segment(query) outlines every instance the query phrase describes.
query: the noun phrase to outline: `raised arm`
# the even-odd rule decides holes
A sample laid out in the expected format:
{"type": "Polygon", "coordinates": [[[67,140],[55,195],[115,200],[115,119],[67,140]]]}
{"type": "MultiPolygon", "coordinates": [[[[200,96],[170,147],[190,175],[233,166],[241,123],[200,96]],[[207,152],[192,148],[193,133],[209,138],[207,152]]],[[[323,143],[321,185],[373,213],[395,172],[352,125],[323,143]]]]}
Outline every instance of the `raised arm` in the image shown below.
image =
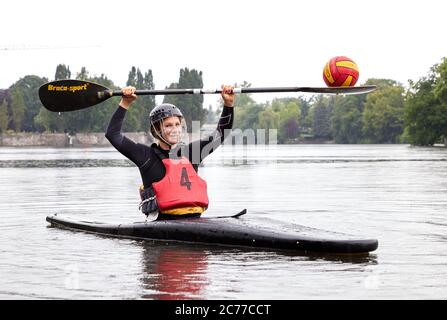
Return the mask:
{"type": "Polygon", "coordinates": [[[210,154],[219,147],[230,133],[233,126],[234,118],[234,99],[233,86],[222,85],[223,90],[221,95],[224,101],[224,105],[216,130],[209,136],[193,142],[189,146],[189,158],[195,168],[197,169],[199,164],[210,154]]]}
{"type": "Polygon", "coordinates": [[[107,128],[105,136],[114,147],[122,154],[135,163],[138,167],[142,166],[147,159],[144,152],[142,152],[142,146],[127,138],[122,132],[122,127],[126,113],[131,103],[136,99],[135,93],[135,88],[131,87],[123,88],[123,91],[126,95],[121,99],[119,107],[115,112],[112,117],[107,128]]]}

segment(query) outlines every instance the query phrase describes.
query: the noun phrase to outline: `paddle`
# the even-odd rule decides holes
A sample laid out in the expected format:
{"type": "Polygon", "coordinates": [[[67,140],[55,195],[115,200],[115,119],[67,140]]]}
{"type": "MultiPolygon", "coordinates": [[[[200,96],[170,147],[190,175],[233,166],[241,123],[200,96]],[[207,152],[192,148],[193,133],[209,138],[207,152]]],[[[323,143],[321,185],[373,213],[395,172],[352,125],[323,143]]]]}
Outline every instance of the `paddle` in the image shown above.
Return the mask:
{"type": "MultiPolygon", "coordinates": [[[[47,83],[43,85],[39,88],[39,97],[44,107],[53,112],[66,112],[84,109],[102,102],[113,96],[122,96],[122,91],[115,91],[98,84],[86,81],[69,79],[67,80],[59,80],[47,83]]],[[[302,92],[313,93],[336,94],[362,94],[370,92],[376,89],[376,86],[371,85],[369,86],[347,87],[272,87],[250,88],[235,88],[233,93],[262,93],[285,92],[302,92]]],[[[202,89],[166,89],[164,90],[137,90],[136,95],[169,95],[192,94],[221,94],[221,89],[208,90],[202,89]]]]}

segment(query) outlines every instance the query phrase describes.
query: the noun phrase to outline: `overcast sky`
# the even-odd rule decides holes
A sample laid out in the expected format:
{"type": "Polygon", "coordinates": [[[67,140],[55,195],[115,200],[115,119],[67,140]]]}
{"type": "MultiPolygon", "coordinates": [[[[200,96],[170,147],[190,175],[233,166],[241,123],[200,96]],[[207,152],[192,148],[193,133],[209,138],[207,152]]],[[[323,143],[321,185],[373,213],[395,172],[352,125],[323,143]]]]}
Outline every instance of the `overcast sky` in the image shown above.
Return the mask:
{"type": "MultiPolygon", "coordinates": [[[[165,0],[155,1],[133,0],[117,1],[113,0],[35,1],[14,0],[2,3],[0,25],[0,88],[6,88],[25,75],[33,74],[53,79],[57,64],[67,64],[74,75],[85,65],[91,75],[105,73],[116,85],[124,86],[131,66],[139,67],[143,72],[152,68],[156,88],[161,89],[178,79],[180,68],[187,67],[203,71],[204,88],[217,88],[223,83],[241,83],[246,80],[254,86],[324,86],[322,71],[325,63],[333,56],[345,55],[356,61],[360,70],[359,84],[370,78],[391,78],[406,85],[409,79],[415,80],[427,74],[431,66],[447,56],[446,25],[447,3],[439,0],[380,0],[368,1],[352,0],[346,1],[324,0],[301,1],[293,0],[230,0],[224,1],[202,0],[165,0]]],[[[274,96],[269,94],[253,96],[258,101],[271,100],[274,96]]],[[[205,104],[214,104],[218,96],[207,96],[205,104]]]]}

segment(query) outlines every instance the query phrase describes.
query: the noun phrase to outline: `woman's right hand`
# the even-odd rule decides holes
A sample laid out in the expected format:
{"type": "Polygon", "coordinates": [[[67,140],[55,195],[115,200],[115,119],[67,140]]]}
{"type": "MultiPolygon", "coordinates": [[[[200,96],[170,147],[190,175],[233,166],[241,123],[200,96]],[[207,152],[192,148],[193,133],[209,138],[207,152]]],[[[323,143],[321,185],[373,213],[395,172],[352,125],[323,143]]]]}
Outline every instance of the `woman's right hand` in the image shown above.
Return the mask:
{"type": "Polygon", "coordinates": [[[130,106],[131,103],[137,99],[137,97],[135,93],[136,89],[135,87],[129,86],[121,89],[121,90],[123,94],[122,98],[119,104],[122,107],[127,110],[130,106]]]}

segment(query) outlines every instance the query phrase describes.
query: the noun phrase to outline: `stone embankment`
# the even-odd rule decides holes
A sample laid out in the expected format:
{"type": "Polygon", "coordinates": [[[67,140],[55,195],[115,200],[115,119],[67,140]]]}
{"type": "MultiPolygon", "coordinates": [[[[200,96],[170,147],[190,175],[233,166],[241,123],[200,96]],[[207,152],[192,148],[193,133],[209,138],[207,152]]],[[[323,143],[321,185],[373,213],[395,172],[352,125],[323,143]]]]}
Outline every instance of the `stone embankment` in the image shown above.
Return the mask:
{"type": "MultiPolygon", "coordinates": [[[[0,134],[0,146],[9,147],[32,147],[36,146],[49,147],[110,147],[111,145],[104,135],[104,133],[79,133],[72,135],[61,133],[10,133],[6,134],[0,134]]],[[[125,135],[134,141],[140,143],[144,143],[146,144],[151,143],[152,139],[149,135],[143,132],[135,132],[133,133],[125,133],[125,135]]]]}

